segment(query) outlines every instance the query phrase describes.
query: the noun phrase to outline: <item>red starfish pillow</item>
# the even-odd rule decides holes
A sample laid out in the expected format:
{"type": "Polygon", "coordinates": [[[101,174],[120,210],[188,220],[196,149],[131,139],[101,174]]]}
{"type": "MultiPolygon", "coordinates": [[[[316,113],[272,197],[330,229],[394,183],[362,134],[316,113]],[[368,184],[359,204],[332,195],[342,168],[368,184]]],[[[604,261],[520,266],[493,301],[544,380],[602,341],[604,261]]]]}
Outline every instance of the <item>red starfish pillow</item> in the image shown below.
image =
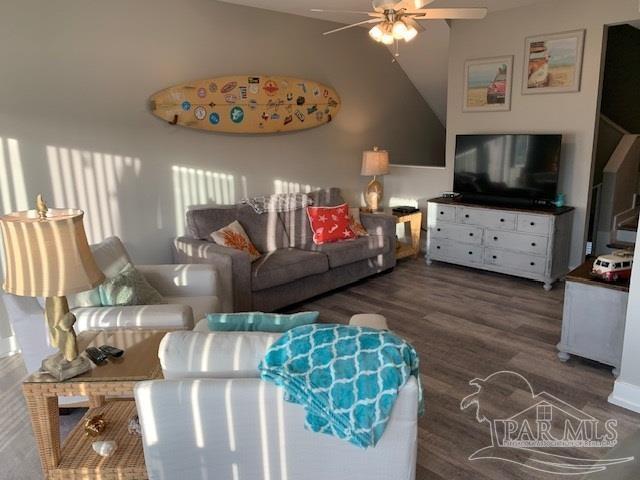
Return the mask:
{"type": "Polygon", "coordinates": [[[318,245],[345,240],[351,240],[356,238],[356,235],[350,226],[350,218],[348,205],[346,203],[341,205],[333,207],[307,207],[307,213],[313,233],[313,242],[318,245]]]}

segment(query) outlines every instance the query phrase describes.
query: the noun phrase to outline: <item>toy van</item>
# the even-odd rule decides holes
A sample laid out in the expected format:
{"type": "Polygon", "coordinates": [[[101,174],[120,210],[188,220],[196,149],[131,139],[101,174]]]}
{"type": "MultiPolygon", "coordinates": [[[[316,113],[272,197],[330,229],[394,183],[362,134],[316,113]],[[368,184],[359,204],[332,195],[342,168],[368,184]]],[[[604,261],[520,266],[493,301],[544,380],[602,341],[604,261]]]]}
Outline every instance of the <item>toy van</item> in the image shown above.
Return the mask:
{"type": "Polygon", "coordinates": [[[594,262],[592,270],[592,275],[603,280],[611,282],[624,279],[630,279],[633,262],[633,253],[624,250],[611,253],[613,254],[599,256],[594,262]]]}

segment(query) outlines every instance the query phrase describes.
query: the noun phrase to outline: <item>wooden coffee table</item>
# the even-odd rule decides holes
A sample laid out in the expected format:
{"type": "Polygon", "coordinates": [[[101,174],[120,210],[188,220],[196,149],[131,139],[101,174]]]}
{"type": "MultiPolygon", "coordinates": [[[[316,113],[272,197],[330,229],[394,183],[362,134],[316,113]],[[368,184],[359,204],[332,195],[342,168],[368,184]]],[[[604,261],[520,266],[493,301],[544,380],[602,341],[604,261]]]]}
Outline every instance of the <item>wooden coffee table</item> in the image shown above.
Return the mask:
{"type": "Polygon", "coordinates": [[[63,381],[59,381],[47,374],[33,374],[23,382],[23,391],[30,414],[45,479],[147,479],[147,474],[144,459],[141,438],[127,433],[128,420],[136,413],[133,391],[135,384],[140,381],[161,378],[161,370],[157,354],[160,341],[167,332],[156,330],[118,330],[116,331],[84,332],[78,336],[78,345],[81,352],[88,346],[113,345],[126,351],[121,359],[109,359],[108,363],[76,377],[63,381]],[[60,440],[58,396],[79,396],[88,396],[90,406],[89,411],[61,445],[60,440]],[[86,437],[83,426],[86,417],[102,413],[107,423],[105,431],[98,437],[86,437]],[[97,440],[116,440],[118,447],[112,457],[102,457],[93,451],[91,443],[97,440]]]}

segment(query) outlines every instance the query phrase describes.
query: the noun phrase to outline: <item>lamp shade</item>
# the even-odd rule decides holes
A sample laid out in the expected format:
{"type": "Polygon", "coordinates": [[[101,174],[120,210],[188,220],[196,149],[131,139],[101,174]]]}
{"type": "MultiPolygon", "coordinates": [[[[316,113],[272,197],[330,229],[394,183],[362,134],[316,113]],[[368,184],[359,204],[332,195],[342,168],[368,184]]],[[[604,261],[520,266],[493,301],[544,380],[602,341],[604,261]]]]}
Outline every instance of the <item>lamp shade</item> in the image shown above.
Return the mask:
{"type": "Polygon", "coordinates": [[[375,146],[373,150],[363,151],[361,175],[364,176],[369,176],[384,175],[389,173],[389,155],[387,151],[378,149],[375,146]]]}
{"type": "Polygon", "coordinates": [[[83,225],[83,212],[79,210],[65,209],[49,209],[45,218],[39,218],[39,212],[35,210],[13,213],[0,217],[0,229],[2,233],[5,255],[4,290],[9,293],[22,296],[56,297],[88,290],[100,284],[105,279],[104,275],[98,267],[90,250],[83,225]]]}

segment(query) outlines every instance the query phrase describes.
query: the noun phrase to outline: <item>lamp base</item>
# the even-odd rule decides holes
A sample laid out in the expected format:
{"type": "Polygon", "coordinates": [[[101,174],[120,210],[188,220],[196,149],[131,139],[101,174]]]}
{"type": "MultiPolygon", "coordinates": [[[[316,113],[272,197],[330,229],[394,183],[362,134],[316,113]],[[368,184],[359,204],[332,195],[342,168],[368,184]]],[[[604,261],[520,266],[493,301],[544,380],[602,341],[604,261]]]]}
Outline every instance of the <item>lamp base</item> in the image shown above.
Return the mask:
{"type": "Polygon", "coordinates": [[[378,181],[376,177],[374,176],[367,186],[365,190],[365,201],[369,211],[374,212],[380,211],[380,206],[382,202],[383,194],[383,188],[382,184],[378,181]]]}
{"type": "Polygon", "coordinates": [[[82,354],[70,361],[65,359],[62,353],[57,353],[44,359],[42,363],[41,370],[56,378],[59,382],[76,376],[86,372],[92,369],[92,362],[82,354]]]}

